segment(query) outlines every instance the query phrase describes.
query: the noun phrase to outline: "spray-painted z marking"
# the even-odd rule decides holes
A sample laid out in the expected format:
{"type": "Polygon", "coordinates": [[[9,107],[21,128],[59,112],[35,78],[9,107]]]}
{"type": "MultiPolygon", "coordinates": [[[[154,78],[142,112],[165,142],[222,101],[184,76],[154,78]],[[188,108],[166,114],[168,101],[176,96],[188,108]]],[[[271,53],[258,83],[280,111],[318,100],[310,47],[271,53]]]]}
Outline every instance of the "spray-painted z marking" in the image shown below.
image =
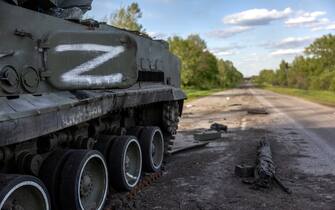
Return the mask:
{"type": "Polygon", "coordinates": [[[55,48],[55,52],[79,51],[96,52],[106,52],[101,55],[78,66],[72,69],[65,73],[61,76],[61,80],[65,83],[73,85],[79,85],[83,86],[90,85],[106,85],[118,83],[122,82],[123,77],[123,73],[115,73],[108,75],[103,76],[87,75],[81,75],[88,72],[96,68],[106,62],[118,56],[126,50],[123,46],[111,46],[92,44],[66,44],[64,45],[60,45],[55,48]]]}

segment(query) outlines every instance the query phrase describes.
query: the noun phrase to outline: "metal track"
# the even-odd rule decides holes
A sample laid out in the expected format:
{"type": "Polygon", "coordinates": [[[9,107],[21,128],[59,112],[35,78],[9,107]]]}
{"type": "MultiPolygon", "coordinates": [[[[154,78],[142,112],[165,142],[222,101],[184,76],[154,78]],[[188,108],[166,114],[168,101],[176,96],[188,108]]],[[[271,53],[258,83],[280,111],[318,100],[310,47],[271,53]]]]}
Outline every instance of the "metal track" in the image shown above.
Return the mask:
{"type": "Polygon", "coordinates": [[[113,191],[113,190],[110,191],[108,201],[107,199],[106,204],[104,210],[111,210],[132,209],[136,209],[135,199],[140,192],[151,185],[160,178],[162,177],[163,173],[161,170],[160,172],[152,173],[144,175],[140,182],[138,184],[132,191],[128,192],[121,193],[113,191]]]}

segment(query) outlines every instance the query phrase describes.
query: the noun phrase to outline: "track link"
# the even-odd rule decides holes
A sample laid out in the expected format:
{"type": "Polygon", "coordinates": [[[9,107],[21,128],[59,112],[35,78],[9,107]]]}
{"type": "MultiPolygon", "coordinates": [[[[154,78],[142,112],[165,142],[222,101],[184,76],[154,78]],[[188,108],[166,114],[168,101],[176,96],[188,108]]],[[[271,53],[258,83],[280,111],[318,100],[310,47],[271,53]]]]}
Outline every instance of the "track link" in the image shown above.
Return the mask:
{"type": "Polygon", "coordinates": [[[125,192],[123,193],[111,191],[108,199],[105,206],[104,210],[111,210],[132,209],[136,209],[136,204],[135,200],[138,194],[146,188],[150,186],[156,181],[163,176],[163,172],[161,171],[159,172],[158,172],[147,174],[144,175],[138,184],[134,189],[129,192],[125,192]]]}

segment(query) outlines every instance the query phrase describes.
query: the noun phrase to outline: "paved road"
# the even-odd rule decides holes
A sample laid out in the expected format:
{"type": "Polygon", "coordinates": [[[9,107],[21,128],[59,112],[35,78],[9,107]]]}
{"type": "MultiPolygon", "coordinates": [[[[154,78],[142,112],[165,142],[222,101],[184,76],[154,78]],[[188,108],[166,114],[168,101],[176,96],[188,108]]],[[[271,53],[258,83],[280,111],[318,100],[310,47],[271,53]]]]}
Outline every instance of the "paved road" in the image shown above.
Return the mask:
{"type": "Polygon", "coordinates": [[[334,143],[331,138],[335,136],[333,129],[334,112],[332,108],[325,107],[299,99],[275,94],[267,91],[255,89],[233,89],[192,101],[186,104],[183,116],[180,125],[180,137],[175,141],[191,141],[194,133],[207,128],[214,122],[226,124],[230,130],[224,137],[210,142],[206,147],[177,154],[172,156],[165,167],[166,171],[161,179],[150,187],[142,191],[136,201],[137,209],[226,209],[247,210],[272,209],[276,210],[289,209],[299,210],[312,209],[326,209],[333,210],[335,205],[335,163],[332,155],[335,154],[334,143]],[[283,183],[293,191],[293,195],[287,195],[275,184],[271,190],[257,191],[242,183],[240,178],[235,176],[233,172],[236,164],[243,163],[253,165],[255,162],[256,146],[261,138],[270,141],[277,173],[283,183]],[[249,108],[265,107],[269,107],[270,115],[253,115],[246,113],[249,108]]]}
{"type": "Polygon", "coordinates": [[[256,89],[250,89],[250,92],[262,103],[266,106],[269,107],[272,112],[282,115],[281,126],[284,127],[290,127],[299,128],[300,131],[307,136],[309,140],[316,144],[322,151],[328,155],[331,160],[335,160],[335,108],[325,106],[298,98],[279,94],[264,90],[256,89]]]}

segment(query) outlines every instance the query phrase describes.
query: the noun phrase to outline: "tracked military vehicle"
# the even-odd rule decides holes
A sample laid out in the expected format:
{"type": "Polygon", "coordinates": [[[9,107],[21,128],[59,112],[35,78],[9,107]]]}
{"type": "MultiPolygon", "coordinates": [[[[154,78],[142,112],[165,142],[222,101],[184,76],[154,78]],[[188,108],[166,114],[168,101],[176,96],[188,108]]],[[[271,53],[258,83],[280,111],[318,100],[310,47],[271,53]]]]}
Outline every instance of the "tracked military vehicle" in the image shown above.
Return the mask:
{"type": "Polygon", "coordinates": [[[91,7],[91,0],[0,0],[0,184],[0,209],[41,210],[83,210],[102,209],[109,190],[128,191],[136,187],[144,172],[149,173],[161,170],[164,156],[169,153],[181,113],[185,95],[180,88],[180,62],[169,50],[168,44],[139,33],[120,29],[92,20],[82,20],[81,16],[91,7]]]}

